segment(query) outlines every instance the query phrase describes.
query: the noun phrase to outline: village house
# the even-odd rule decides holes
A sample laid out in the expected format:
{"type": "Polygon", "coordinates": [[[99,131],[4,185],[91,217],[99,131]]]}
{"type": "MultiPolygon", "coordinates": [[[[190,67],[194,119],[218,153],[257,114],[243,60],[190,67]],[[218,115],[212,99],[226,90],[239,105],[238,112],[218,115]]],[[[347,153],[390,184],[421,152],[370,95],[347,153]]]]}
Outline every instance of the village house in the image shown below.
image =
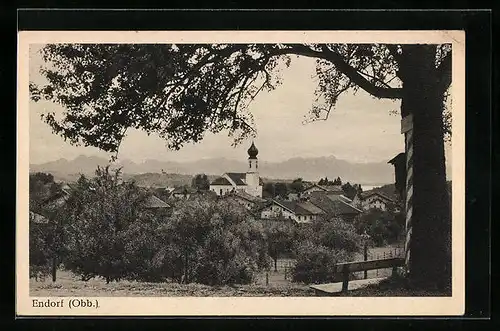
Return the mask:
{"type": "Polygon", "coordinates": [[[339,185],[331,185],[325,186],[323,185],[313,184],[302,191],[300,196],[305,196],[309,195],[314,192],[333,193],[338,194],[342,194],[343,192],[342,187],[339,185]]]}
{"type": "Polygon", "coordinates": [[[290,201],[274,200],[274,199],[267,205],[259,210],[261,220],[267,220],[279,218],[287,219],[295,221],[297,223],[310,223],[318,219],[326,213],[315,205],[307,201],[290,201]]]}
{"type": "Polygon", "coordinates": [[[190,198],[193,195],[197,193],[197,189],[189,187],[178,187],[171,191],[170,196],[171,197],[177,199],[182,199],[186,200],[190,198]]]}
{"type": "Polygon", "coordinates": [[[237,173],[231,172],[225,173],[210,183],[210,191],[214,192],[219,196],[223,196],[231,192],[243,192],[252,196],[258,197],[262,197],[263,189],[263,182],[259,175],[257,154],[258,156],[258,151],[253,142],[247,152],[249,156],[248,159],[248,169],[246,173],[237,173]]]}
{"type": "Polygon", "coordinates": [[[353,204],[359,208],[364,210],[377,209],[384,211],[388,210],[391,207],[396,207],[394,199],[388,197],[384,194],[380,192],[374,191],[368,191],[366,192],[362,192],[357,194],[353,200],[353,204]]]}
{"type": "Polygon", "coordinates": [[[71,187],[67,184],[63,186],[61,190],[55,193],[48,198],[43,202],[44,207],[47,208],[57,208],[63,206],[66,202],[70,196],[70,193],[71,187]]]}
{"type": "Polygon", "coordinates": [[[363,211],[353,205],[350,199],[341,194],[335,194],[324,192],[318,192],[320,191],[312,193],[307,197],[308,201],[322,209],[325,213],[328,220],[334,217],[340,218],[346,221],[352,222],[361,215],[363,211]]]}
{"type": "Polygon", "coordinates": [[[154,195],[148,195],[144,202],[144,208],[147,210],[152,211],[155,216],[163,218],[166,217],[170,216],[172,211],[172,206],[162,200],[154,195]]]}
{"type": "Polygon", "coordinates": [[[254,210],[262,206],[267,203],[267,200],[260,197],[254,196],[251,195],[245,192],[237,191],[233,191],[231,192],[224,197],[229,200],[234,201],[243,206],[248,210],[254,210]]]}

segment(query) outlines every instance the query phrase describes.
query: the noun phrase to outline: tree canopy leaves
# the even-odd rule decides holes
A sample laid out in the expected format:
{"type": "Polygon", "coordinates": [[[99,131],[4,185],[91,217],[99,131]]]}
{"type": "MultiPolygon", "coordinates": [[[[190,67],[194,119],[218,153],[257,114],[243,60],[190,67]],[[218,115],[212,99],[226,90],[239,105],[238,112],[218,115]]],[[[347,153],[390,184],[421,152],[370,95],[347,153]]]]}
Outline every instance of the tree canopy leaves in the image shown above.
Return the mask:
{"type": "MultiPolygon", "coordinates": [[[[280,72],[290,65],[293,56],[304,56],[316,59],[317,95],[311,106],[309,120],[326,119],[341,94],[349,90],[356,91],[361,88],[377,98],[402,99],[402,74],[401,67],[406,45],[358,44],[48,44],[42,50],[42,56],[47,65],[40,71],[49,83],[40,87],[30,82],[31,100],[47,99],[62,105],[66,110],[61,119],[52,111],[43,116],[54,132],[74,144],[97,147],[107,152],[116,152],[129,127],[156,134],[165,139],[169,148],[179,149],[186,143],[200,141],[206,132],[218,133],[226,129],[237,144],[246,137],[255,134],[252,115],[248,110],[249,103],[262,91],[271,91],[281,83],[280,72]]],[[[445,93],[451,81],[451,54],[449,45],[434,45],[436,56],[435,81],[445,93]]]]}

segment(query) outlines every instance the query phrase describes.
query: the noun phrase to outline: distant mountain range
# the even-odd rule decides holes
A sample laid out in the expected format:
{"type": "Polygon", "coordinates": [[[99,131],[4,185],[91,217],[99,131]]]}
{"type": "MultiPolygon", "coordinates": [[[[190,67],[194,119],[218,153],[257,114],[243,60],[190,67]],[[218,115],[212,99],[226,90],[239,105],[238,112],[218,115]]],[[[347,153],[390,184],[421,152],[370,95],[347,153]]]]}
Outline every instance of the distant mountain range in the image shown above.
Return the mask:
{"type": "MultiPolygon", "coordinates": [[[[394,180],[393,166],[385,162],[373,163],[352,163],[332,156],[327,157],[309,158],[292,158],[283,162],[273,162],[259,161],[260,177],[274,179],[288,179],[301,178],[305,180],[316,181],[326,176],[330,179],[340,176],[344,182],[357,183],[371,185],[391,184],[394,180]]],[[[127,159],[113,163],[111,167],[121,167],[125,177],[146,178],[155,174],[169,174],[188,175],[187,178],[198,173],[204,173],[208,175],[220,175],[225,172],[245,172],[247,168],[246,162],[239,161],[222,158],[214,158],[210,159],[203,159],[193,162],[182,162],[151,160],[147,160],[141,163],[136,163],[127,159]]],[[[62,159],[41,164],[30,164],[30,172],[47,172],[53,174],[57,181],[75,181],[81,173],[89,176],[93,175],[98,165],[104,166],[110,163],[107,159],[94,156],[81,156],[72,160],[62,159]]],[[[184,182],[186,178],[180,180],[184,182]]]]}

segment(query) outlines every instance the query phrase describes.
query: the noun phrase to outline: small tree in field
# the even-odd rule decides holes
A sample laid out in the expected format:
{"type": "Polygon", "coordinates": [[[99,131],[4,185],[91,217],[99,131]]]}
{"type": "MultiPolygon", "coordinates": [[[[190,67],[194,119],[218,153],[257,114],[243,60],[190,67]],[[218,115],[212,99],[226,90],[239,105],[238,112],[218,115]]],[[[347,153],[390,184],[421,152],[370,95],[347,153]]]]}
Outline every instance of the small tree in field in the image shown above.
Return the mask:
{"type": "Polygon", "coordinates": [[[63,232],[63,226],[62,222],[64,217],[60,207],[56,204],[47,203],[54,197],[58,197],[61,192],[61,185],[54,182],[54,177],[50,174],[42,173],[41,172],[30,174],[29,181],[29,211],[45,217],[45,220],[42,225],[34,221],[33,217],[30,217],[30,227],[29,234],[30,266],[32,270],[36,270],[33,275],[45,276],[49,269],[52,274],[52,280],[56,282],[56,274],[57,268],[64,255],[63,232]]]}
{"type": "Polygon", "coordinates": [[[267,253],[262,229],[256,222],[251,222],[244,210],[225,201],[215,201],[200,199],[180,202],[174,211],[170,220],[162,226],[160,232],[163,239],[162,247],[157,253],[155,259],[162,270],[167,271],[174,280],[186,283],[193,282],[211,285],[216,285],[240,283],[247,283],[251,281],[255,271],[263,268],[267,262],[267,253]]]}
{"type": "MultiPolygon", "coordinates": [[[[145,197],[133,183],[122,183],[118,169],[112,174],[107,167],[97,169],[95,178],[89,179],[82,176],[74,187],[66,205],[67,222],[65,227],[68,255],[65,260],[65,267],[79,275],[85,280],[98,276],[105,278],[107,283],[127,277],[134,262],[130,250],[130,243],[140,240],[131,229],[135,224],[142,223],[147,224],[151,216],[142,210],[141,205],[145,197]]],[[[144,238],[145,244],[149,242],[147,238],[144,238]]]]}
{"type": "Polygon", "coordinates": [[[264,227],[264,231],[268,249],[269,255],[274,261],[274,270],[277,271],[277,261],[280,255],[284,253],[291,252],[293,246],[294,238],[294,224],[289,222],[285,219],[280,219],[278,218],[267,223],[264,227]]]}
{"type": "Polygon", "coordinates": [[[30,278],[34,278],[36,279],[43,278],[50,273],[50,265],[51,257],[48,250],[46,248],[46,238],[47,232],[45,224],[41,224],[35,223],[30,214],[29,233],[29,258],[30,278]]]}

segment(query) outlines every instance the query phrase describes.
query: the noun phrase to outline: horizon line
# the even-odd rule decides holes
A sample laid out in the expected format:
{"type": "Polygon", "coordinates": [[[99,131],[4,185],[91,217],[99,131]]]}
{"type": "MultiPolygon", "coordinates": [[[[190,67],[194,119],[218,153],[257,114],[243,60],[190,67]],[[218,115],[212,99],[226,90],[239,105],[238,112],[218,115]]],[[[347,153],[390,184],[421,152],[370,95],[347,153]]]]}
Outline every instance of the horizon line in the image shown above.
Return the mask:
{"type": "MultiPolygon", "coordinates": [[[[87,158],[95,158],[103,160],[111,164],[117,164],[124,161],[129,161],[136,164],[143,164],[149,161],[167,162],[183,164],[184,163],[192,163],[205,160],[213,160],[222,159],[239,162],[244,162],[244,160],[240,158],[235,158],[223,156],[217,157],[202,157],[196,160],[187,160],[183,161],[169,160],[156,159],[152,158],[147,158],[141,161],[135,161],[129,158],[125,158],[121,159],[119,158],[115,161],[113,161],[109,158],[102,156],[81,154],[71,159],[60,156],[60,158],[42,162],[35,163],[29,162],[29,165],[43,165],[47,163],[55,162],[63,160],[68,161],[74,161],[77,159],[82,157],[87,158]]],[[[333,158],[340,161],[345,161],[349,163],[358,164],[383,163],[388,162],[388,160],[382,159],[378,161],[356,161],[343,158],[339,158],[331,153],[330,155],[314,156],[296,156],[292,157],[279,161],[273,161],[259,160],[263,163],[282,163],[290,160],[297,159],[312,159],[329,158],[333,158]]]]}

